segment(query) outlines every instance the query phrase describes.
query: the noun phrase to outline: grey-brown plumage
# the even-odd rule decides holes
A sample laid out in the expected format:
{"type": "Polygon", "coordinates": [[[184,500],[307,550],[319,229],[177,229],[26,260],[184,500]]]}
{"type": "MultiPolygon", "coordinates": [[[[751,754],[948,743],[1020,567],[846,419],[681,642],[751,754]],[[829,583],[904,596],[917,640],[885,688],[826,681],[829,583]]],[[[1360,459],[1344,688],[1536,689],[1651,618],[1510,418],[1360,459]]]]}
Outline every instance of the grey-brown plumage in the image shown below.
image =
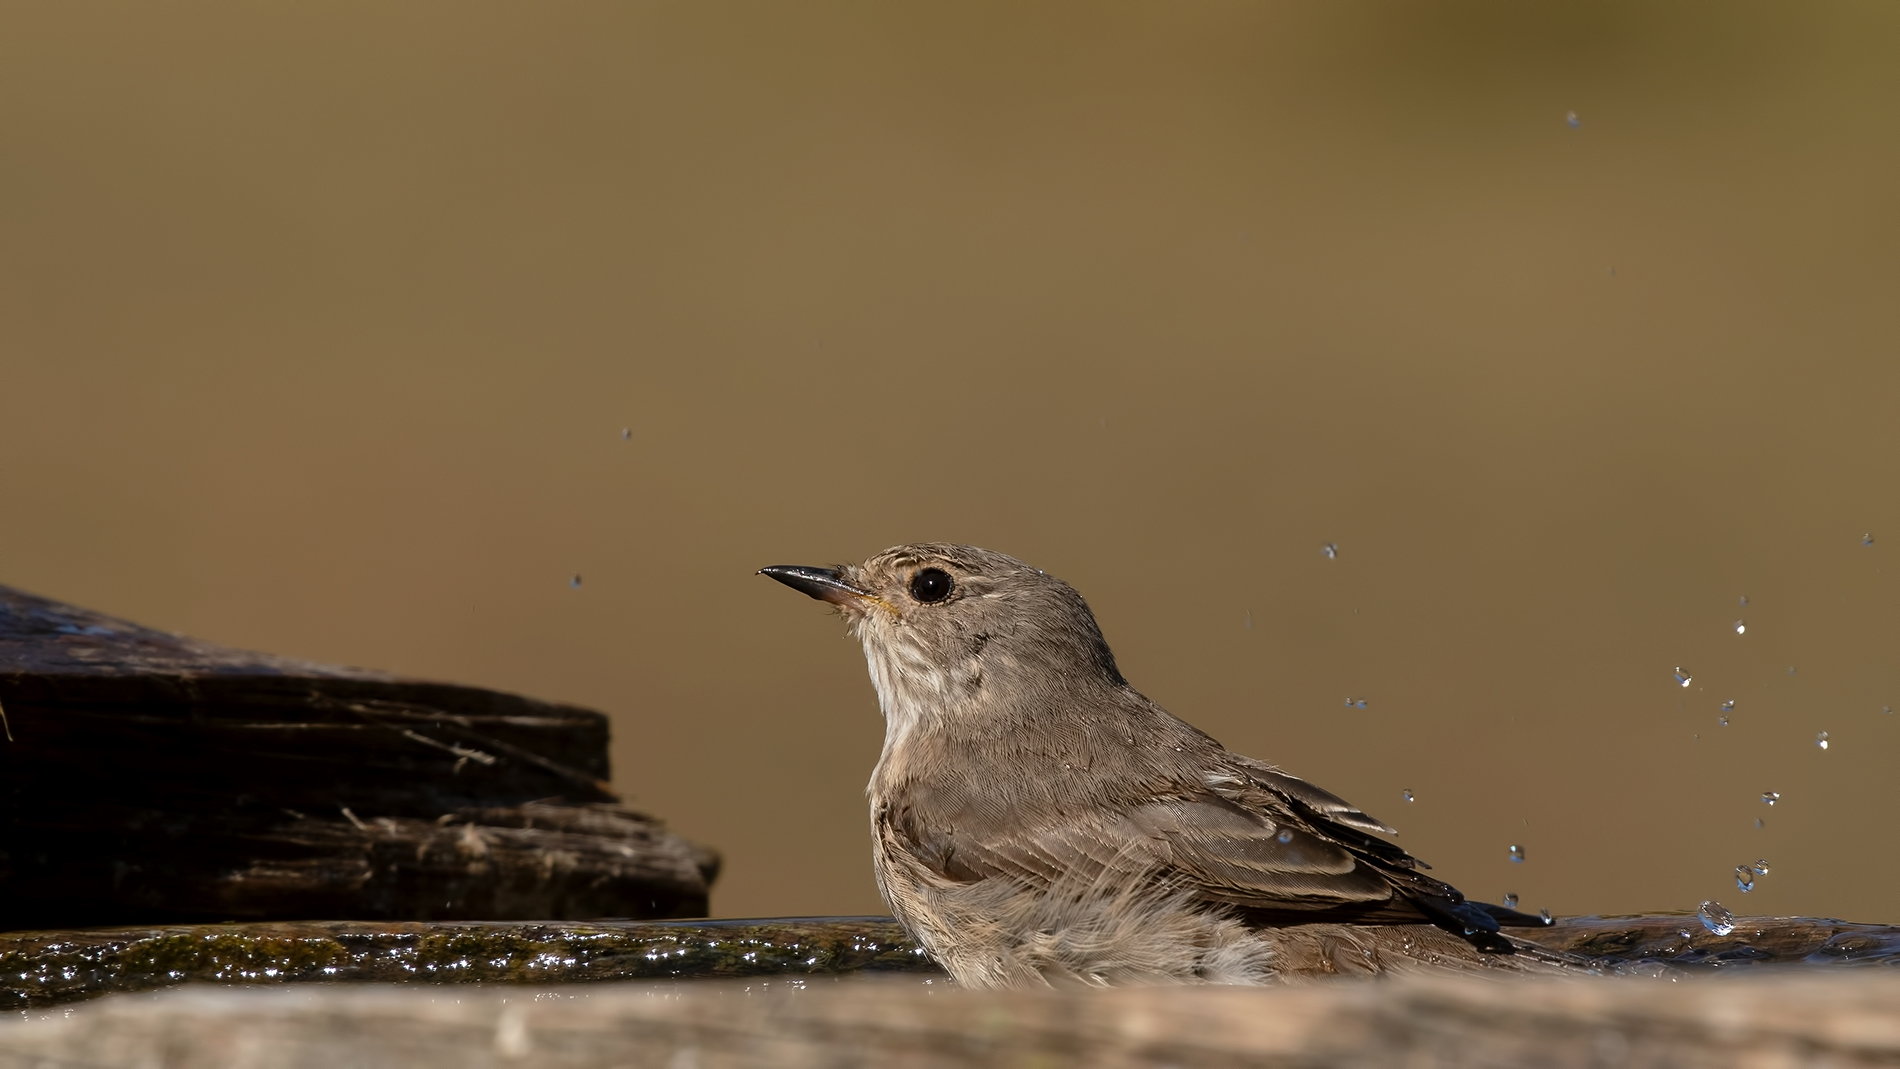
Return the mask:
{"type": "Polygon", "coordinates": [[[894,915],[961,984],[990,987],[1067,978],[1090,982],[1253,982],[1297,972],[1381,971],[1405,964],[1519,964],[1497,926],[1537,919],[1466,901],[1456,889],[1421,873],[1422,863],[1378,836],[1393,830],[1341,799],[1265,763],[1233,753],[1140,694],[1124,680],[1087,604],[1069,585],[1004,554],[962,545],[930,543],[894,547],[860,564],[831,568],[774,565],[762,573],[837,606],[863,645],[886,724],[885,745],[869,785],[877,882],[894,915]]]}

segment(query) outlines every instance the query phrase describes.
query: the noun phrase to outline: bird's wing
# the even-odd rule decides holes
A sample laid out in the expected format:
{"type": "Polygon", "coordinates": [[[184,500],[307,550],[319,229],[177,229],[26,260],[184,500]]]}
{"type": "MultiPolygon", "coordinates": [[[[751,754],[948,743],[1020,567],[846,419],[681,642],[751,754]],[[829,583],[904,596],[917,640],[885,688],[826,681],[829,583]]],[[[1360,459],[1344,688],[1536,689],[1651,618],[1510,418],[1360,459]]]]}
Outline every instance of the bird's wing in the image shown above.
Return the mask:
{"type": "Polygon", "coordinates": [[[1136,833],[1157,842],[1172,875],[1194,887],[1206,898],[1248,907],[1307,910],[1385,903],[1394,897],[1394,887],[1380,867],[1290,814],[1251,809],[1212,794],[1197,797],[1153,801],[1131,810],[1125,817],[1136,833]]]}
{"type": "Polygon", "coordinates": [[[964,881],[1002,875],[1035,886],[1120,888],[1136,883],[1164,883],[1205,899],[1252,909],[1300,911],[1376,909],[1396,897],[1387,869],[1314,829],[1289,811],[1277,814],[1247,808],[1202,789],[1196,796],[1152,800],[1123,810],[1101,809],[1057,815],[1037,824],[980,827],[968,820],[928,828],[900,818],[893,825],[912,854],[949,879],[964,881]]]}
{"type": "MultiPolygon", "coordinates": [[[[1289,822],[1351,855],[1366,870],[1379,876],[1393,897],[1386,914],[1422,914],[1425,919],[1465,934],[1496,932],[1500,921],[1515,924],[1537,923],[1537,919],[1502,909],[1468,902],[1458,889],[1418,871],[1430,867],[1395,844],[1368,834],[1376,830],[1392,834],[1393,830],[1334,795],[1262,762],[1227,753],[1227,768],[1208,775],[1207,784],[1224,800],[1248,812],[1289,822]]],[[[1281,906],[1235,900],[1238,905],[1271,913],[1281,906]]]]}
{"type": "MultiPolygon", "coordinates": [[[[1163,752],[1185,756],[1160,777],[1137,780],[1122,775],[1098,776],[1086,790],[1044,778],[995,779],[960,776],[915,777],[889,792],[877,819],[905,853],[951,881],[966,882],[1001,876],[1040,888],[1098,889],[1164,884],[1273,922],[1331,917],[1389,921],[1421,921],[1463,903],[1458,891],[1417,871],[1423,864],[1375,833],[1391,830],[1345,801],[1269,765],[1223,751],[1211,739],[1184,734],[1163,752]]],[[[1077,776],[1092,767],[1091,750],[1064,753],[1063,770],[1077,776]]],[[[968,768],[968,761],[943,756],[923,767],[968,768]]]]}
{"type": "Polygon", "coordinates": [[[920,822],[913,812],[891,812],[880,823],[907,853],[950,881],[969,882],[998,876],[1061,893],[1123,893],[1143,887],[1162,887],[1239,910],[1259,923],[1276,924],[1328,919],[1374,922],[1432,922],[1458,930],[1496,930],[1496,921],[1452,887],[1415,870],[1418,863],[1397,846],[1317,816],[1268,789],[1252,786],[1244,803],[1203,788],[1197,792],[1185,789],[1120,808],[1097,808],[1052,815],[1034,824],[985,820],[971,808],[949,822],[920,822]]]}
{"type": "Polygon", "coordinates": [[[1227,777],[1232,780],[1249,779],[1276,792],[1314,814],[1332,823],[1361,831],[1387,835],[1396,834],[1396,830],[1336,796],[1265,762],[1235,754],[1227,754],[1228,758],[1237,768],[1227,777]]]}

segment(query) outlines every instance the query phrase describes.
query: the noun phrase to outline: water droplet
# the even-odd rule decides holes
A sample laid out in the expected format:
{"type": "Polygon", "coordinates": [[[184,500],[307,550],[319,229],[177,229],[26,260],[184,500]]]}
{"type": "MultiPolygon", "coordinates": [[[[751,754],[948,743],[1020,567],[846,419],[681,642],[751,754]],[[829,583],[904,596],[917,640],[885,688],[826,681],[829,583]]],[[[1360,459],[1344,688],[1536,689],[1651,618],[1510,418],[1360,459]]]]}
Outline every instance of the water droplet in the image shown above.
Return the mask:
{"type": "Polygon", "coordinates": [[[1756,874],[1766,876],[1770,871],[1770,867],[1768,862],[1764,859],[1755,861],[1752,867],[1756,874]]]}
{"type": "Polygon", "coordinates": [[[1816,737],[1816,745],[1821,749],[1825,750],[1829,748],[1829,733],[1825,731],[1819,731],[1816,737]]]}
{"type": "Polygon", "coordinates": [[[1891,706],[1883,706],[1882,710],[1881,710],[1883,714],[1891,715],[1893,711],[1891,706]]]}
{"type": "Polygon", "coordinates": [[[1414,793],[1408,789],[1402,790],[1402,797],[1405,802],[1410,803],[1414,801],[1414,793]]]}
{"type": "Polygon", "coordinates": [[[1569,111],[1566,116],[1567,125],[1572,128],[1579,128],[1581,124],[1580,116],[1574,111],[1569,111]]]}
{"type": "Polygon", "coordinates": [[[1674,669],[1674,677],[1680,686],[1685,687],[1689,686],[1692,680],[1691,675],[1683,668],[1679,666],[1674,669]]]}
{"type": "Polygon", "coordinates": [[[1552,923],[1552,914],[1548,908],[1543,908],[1539,910],[1540,918],[1544,924],[1548,925],[1552,923]]]}
{"type": "Polygon", "coordinates": [[[1742,608],[1748,606],[1749,602],[1749,598],[1746,596],[1741,596],[1739,600],[1739,604],[1742,608]]]}
{"type": "Polygon", "coordinates": [[[1726,716],[1717,717],[1720,726],[1729,726],[1729,718],[1726,716]]]}
{"type": "Polygon", "coordinates": [[[1289,829],[1283,829],[1277,834],[1276,838],[1279,843],[1284,844],[1292,842],[1295,834],[1289,829]]]}
{"type": "Polygon", "coordinates": [[[1779,792],[1771,791],[1764,791],[1761,796],[1761,800],[1766,804],[1772,807],[1780,800],[1781,796],[1779,792]]]}
{"type": "Polygon", "coordinates": [[[1744,893],[1753,892],[1755,873],[1749,865],[1736,866],[1735,873],[1738,888],[1744,893]]]}
{"type": "Polygon", "coordinates": [[[1509,849],[1509,856],[1511,861],[1515,863],[1522,863],[1525,859],[1525,849],[1520,845],[1512,844],[1509,849]]]}
{"type": "Polygon", "coordinates": [[[1363,709],[1367,707],[1367,699],[1356,699],[1348,696],[1345,700],[1345,707],[1352,708],[1363,709]]]}
{"type": "Polygon", "coordinates": [[[1761,818],[1757,818],[1754,822],[1754,827],[1758,830],[1764,829],[1765,821],[1761,818]]]}
{"type": "Polygon", "coordinates": [[[1519,897],[1516,893],[1508,892],[1503,895],[1502,902],[1503,906],[1508,909],[1515,909],[1519,902],[1519,897]]]}
{"type": "Polygon", "coordinates": [[[1864,546],[1870,546],[1874,544],[1874,536],[1870,533],[1865,533],[1860,543],[1864,546]]]}
{"type": "Polygon", "coordinates": [[[574,574],[569,581],[570,588],[579,589],[582,584],[582,577],[578,574],[574,574]]]}
{"type": "Polygon", "coordinates": [[[1789,666],[1787,673],[1790,677],[1796,674],[1796,670],[1795,666],[1789,666]]]}
{"type": "Polygon", "coordinates": [[[1726,936],[1735,930],[1735,919],[1732,913],[1715,901],[1704,901],[1697,911],[1697,917],[1708,931],[1718,936],[1726,936]]]}
{"type": "Polygon", "coordinates": [[[620,433],[621,440],[630,440],[631,436],[631,428],[623,428],[620,433]]]}
{"type": "Polygon", "coordinates": [[[1746,624],[1744,620],[1737,619],[1734,624],[1734,630],[1739,635],[1746,633],[1746,624]]]}
{"type": "Polygon", "coordinates": [[[1720,708],[1724,711],[1730,711],[1734,708],[1735,702],[1733,699],[1722,701],[1720,708]]]}
{"type": "Polygon", "coordinates": [[[1324,545],[1321,551],[1323,556],[1329,559],[1337,558],[1338,550],[1336,543],[1329,542],[1324,545]]]}

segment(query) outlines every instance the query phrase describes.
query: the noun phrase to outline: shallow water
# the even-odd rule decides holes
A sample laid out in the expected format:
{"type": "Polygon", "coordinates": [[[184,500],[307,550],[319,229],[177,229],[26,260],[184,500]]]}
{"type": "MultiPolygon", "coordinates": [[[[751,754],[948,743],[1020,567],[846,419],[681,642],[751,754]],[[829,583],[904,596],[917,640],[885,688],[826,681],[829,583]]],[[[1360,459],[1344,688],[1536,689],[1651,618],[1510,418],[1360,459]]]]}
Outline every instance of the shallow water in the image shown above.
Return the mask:
{"type": "Polygon", "coordinates": [[[1736,918],[1733,930],[1719,935],[1705,927],[1693,913],[1638,916],[1583,917],[1560,920],[1547,930],[1515,933],[1543,945],[1593,959],[1616,969],[1653,964],[1694,969],[1732,968],[1745,965],[1794,965],[1817,966],[1858,965],[1900,966],[1900,927],[1849,923],[1830,919],[1758,917],[1736,918]]]}
{"type": "MultiPolygon", "coordinates": [[[[586,923],[484,922],[435,923],[294,922],[10,933],[0,937],[0,1008],[29,1011],[108,993],[146,991],[194,981],[251,985],[345,982],[448,984],[561,985],[618,981],[735,979],[799,984],[831,977],[912,974],[928,980],[942,975],[889,917],[857,917],[668,922],[607,921],[586,923]]],[[[1644,916],[1569,918],[1546,929],[1516,932],[1542,946],[1581,957],[1613,974],[1724,969],[1761,965],[1900,965],[1900,928],[1809,918],[1741,918],[1727,935],[1715,935],[1688,913],[1644,916]]]]}

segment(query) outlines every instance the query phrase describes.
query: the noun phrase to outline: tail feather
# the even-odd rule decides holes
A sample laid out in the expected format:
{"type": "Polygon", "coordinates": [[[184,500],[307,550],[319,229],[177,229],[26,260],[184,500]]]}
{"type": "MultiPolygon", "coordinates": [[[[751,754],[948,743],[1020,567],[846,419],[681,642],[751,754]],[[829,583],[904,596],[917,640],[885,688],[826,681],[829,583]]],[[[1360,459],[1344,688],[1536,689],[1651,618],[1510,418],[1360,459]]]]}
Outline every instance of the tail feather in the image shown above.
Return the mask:
{"type": "Polygon", "coordinates": [[[1410,900],[1436,925],[1462,937],[1480,950],[1501,954],[1514,954],[1517,948],[1512,940],[1500,934],[1500,927],[1542,927],[1550,923],[1541,917],[1533,916],[1493,904],[1469,901],[1461,897],[1420,896],[1410,900]]]}
{"type": "Polygon", "coordinates": [[[1550,926],[1554,922],[1545,916],[1527,914],[1507,907],[1488,903],[1472,902],[1471,904],[1484,911],[1501,927],[1533,928],[1550,926]]]}

